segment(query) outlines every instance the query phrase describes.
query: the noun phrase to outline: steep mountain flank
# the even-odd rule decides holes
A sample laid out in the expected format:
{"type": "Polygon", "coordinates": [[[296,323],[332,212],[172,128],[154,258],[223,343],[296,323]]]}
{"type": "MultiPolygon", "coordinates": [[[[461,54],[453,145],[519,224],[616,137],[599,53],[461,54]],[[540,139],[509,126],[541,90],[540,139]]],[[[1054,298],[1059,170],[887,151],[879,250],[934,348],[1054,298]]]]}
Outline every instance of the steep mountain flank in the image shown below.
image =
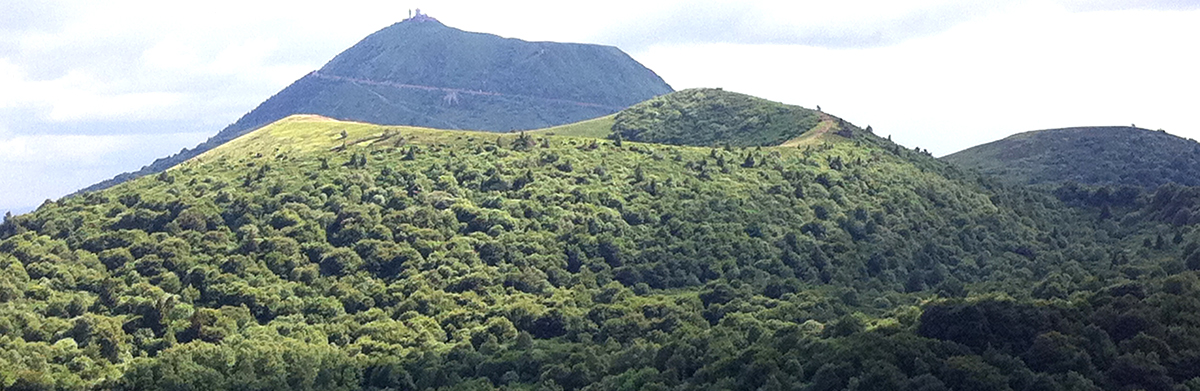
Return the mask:
{"type": "Polygon", "coordinates": [[[327,64],[290,85],[198,147],[156,161],[136,172],[123,174],[82,191],[102,189],[138,176],[160,172],[257,128],[293,114],[315,114],[338,119],[384,124],[495,131],[545,128],[607,115],[639,102],[673,91],[662,79],[617,48],[609,46],[548,42],[533,42],[459,30],[424,16],[397,23],[372,34],[334,58],[327,64]]]}
{"type": "Polygon", "coordinates": [[[307,113],[372,123],[422,126],[439,128],[499,131],[543,128],[602,116],[672,90],[659,77],[616,48],[608,46],[547,42],[532,42],[458,30],[434,21],[416,22],[409,21],[396,24],[373,34],[337,56],[319,70],[307,76],[269,100],[225,131],[222,136],[238,134],[238,129],[253,129],[292,114],[307,113]]]}

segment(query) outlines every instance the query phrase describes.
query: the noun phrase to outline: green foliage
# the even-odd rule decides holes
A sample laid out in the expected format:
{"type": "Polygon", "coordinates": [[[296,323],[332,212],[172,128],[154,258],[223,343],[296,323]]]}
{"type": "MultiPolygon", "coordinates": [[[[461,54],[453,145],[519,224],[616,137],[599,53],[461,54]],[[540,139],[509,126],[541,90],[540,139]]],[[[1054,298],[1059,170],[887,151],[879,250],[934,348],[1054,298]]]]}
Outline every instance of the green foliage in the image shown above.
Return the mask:
{"type": "Polygon", "coordinates": [[[1196,274],[1186,273],[1163,280],[1158,286],[1145,287],[1140,284],[1119,285],[1083,296],[1080,303],[1068,305],[1064,302],[1045,305],[989,300],[941,303],[926,307],[918,333],[924,337],[958,343],[969,348],[992,366],[1003,368],[1007,375],[991,374],[986,377],[1007,376],[1010,384],[1019,376],[1034,377],[1036,382],[1087,385],[1087,388],[1165,390],[1175,389],[1200,375],[1195,362],[1200,340],[1194,337],[1200,326],[1193,314],[1200,310],[1200,300],[1196,299],[1196,274]]]}
{"type": "Polygon", "coordinates": [[[1050,193],[992,183],[843,124],[852,134],[795,147],[709,148],[551,136],[538,132],[501,135],[374,126],[293,117],[240,138],[170,171],[167,179],[143,178],[107,190],[49,203],[33,213],[8,218],[0,230],[0,389],[354,389],[387,390],[463,389],[664,390],[741,389],[1170,389],[1196,378],[1193,306],[1200,232],[1190,223],[1163,222],[1195,204],[1192,190],[1172,187],[1153,196],[1077,187],[1050,193]]]}
{"type": "Polygon", "coordinates": [[[1200,185],[1200,144],[1193,140],[1179,137],[1162,132],[1130,127],[1084,127],[1046,130],[1021,133],[1004,139],[970,148],[944,157],[944,160],[959,166],[973,168],[1002,180],[1023,184],[1051,184],[1068,181],[1091,185],[1130,186],[1152,188],[1168,183],[1196,186],[1200,185]]]}
{"type": "Polygon", "coordinates": [[[550,136],[556,135],[561,136],[577,137],[606,138],[612,133],[612,128],[616,114],[558,126],[532,131],[535,133],[550,136]]]}
{"type": "Polygon", "coordinates": [[[822,120],[818,112],[799,107],[778,103],[747,95],[724,91],[720,89],[690,89],[665,95],[640,103],[618,113],[612,128],[614,134],[625,140],[676,145],[711,146],[725,145],[743,147],[780,145],[814,128],[822,120]]]}

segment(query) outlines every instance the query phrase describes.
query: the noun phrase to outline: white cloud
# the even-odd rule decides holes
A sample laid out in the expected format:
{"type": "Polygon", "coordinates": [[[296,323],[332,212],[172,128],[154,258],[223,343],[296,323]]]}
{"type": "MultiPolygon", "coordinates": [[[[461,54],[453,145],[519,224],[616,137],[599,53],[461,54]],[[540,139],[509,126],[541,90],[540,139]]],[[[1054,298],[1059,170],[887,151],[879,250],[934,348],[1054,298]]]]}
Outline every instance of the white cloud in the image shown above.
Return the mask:
{"type": "Polygon", "coordinates": [[[278,42],[273,39],[251,39],[229,46],[216,55],[210,66],[211,70],[219,74],[235,74],[243,71],[247,68],[254,68],[263,67],[266,60],[278,48],[278,42]]]}
{"type": "Polygon", "coordinates": [[[700,3],[678,1],[655,7],[610,24],[599,37],[635,51],[645,46],[689,43],[786,44],[838,48],[873,47],[887,46],[914,38],[938,33],[961,23],[1010,8],[1017,0],[1002,0],[983,2],[968,2],[948,0],[882,1],[843,1],[837,2],[807,0],[783,2],[764,2],[712,1],[700,3]]]}
{"type": "Polygon", "coordinates": [[[169,133],[165,134],[122,135],[24,135],[0,139],[0,189],[0,210],[12,209],[40,204],[46,198],[57,198],[110,177],[120,172],[134,170],[157,158],[176,152],[183,146],[194,145],[207,137],[209,133],[169,133]]]}
{"type": "MultiPolygon", "coordinates": [[[[153,149],[155,153],[171,152],[171,146],[163,146],[158,144],[174,144],[202,141],[207,133],[171,133],[152,135],[47,135],[17,136],[0,139],[0,151],[5,151],[0,156],[0,165],[61,165],[79,166],[100,165],[104,166],[117,165],[127,165],[131,162],[121,156],[135,150],[153,149]]],[[[137,152],[140,156],[146,152],[137,152]]]]}
{"type": "Polygon", "coordinates": [[[53,99],[53,107],[48,116],[48,120],[60,122],[90,120],[108,120],[117,119],[126,120],[153,119],[168,115],[171,109],[184,101],[185,95],[180,93],[158,92],[103,94],[92,93],[87,91],[73,91],[66,96],[60,96],[53,99]]]}
{"type": "Polygon", "coordinates": [[[0,58],[0,109],[8,108],[14,106],[19,102],[24,91],[19,88],[23,82],[22,75],[19,67],[3,58],[0,58]]]}
{"type": "Polygon", "coordinates": [[[1066,8],[1076,11],[1095,11],[1118,10],[1193,10],[1200,9],[1200,4],[1194,1],[1182,0],[1059,0],[1066,8]]]}
{"type": "Polygon", "coordinates": [[[123,119],[131,120],[160,118],[170,114],[168,109],[183,102],[185,94],[177,92],[150,91],[146,92],[128,92],[117,83],[103,79],[87,71],[72,71],[57,79],[41,81],[30,80],[21,69],[0,58],[0,71],[6,76],[0,76],[0,86],[5,92],[0,98],[0,108],[27,106],[46,108],[45,119],[52,122],[123,119]]]}
{"type": "Polygon", "coordinates": [[[165,70],[186,70],[196,66],[201,61],[195,49],[190,45],[176,38],[165,38],[157,43],[152,47],[142,53],[141,60],[145,65],[152,69],[165,70]]]}
{"type": "Polygon", "coordinates": [[[125,138],[120,136],[51,135],[39,135],[35,136],[21,136],[5,139],[0,139],[0,150],[5,151],[0,156],[0,164],[25,165],[53,162],[70,161],[77,164],[96,164],[98,159],[108,158],[116,150],[125,144],[125,138]]]}

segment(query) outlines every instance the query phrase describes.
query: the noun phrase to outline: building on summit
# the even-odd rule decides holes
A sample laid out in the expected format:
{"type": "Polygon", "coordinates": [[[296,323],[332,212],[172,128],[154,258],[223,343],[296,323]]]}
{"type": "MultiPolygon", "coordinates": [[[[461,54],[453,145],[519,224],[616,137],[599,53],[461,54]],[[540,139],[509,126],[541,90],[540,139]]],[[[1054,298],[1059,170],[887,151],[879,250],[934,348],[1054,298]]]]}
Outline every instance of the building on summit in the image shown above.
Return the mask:
{"type": "Polygon", "coordinates": [[[428,22],[430,21],[437,22],[437,19],[430,16],[422,13],[419,8],[414,10],[410,10],[408,18],[403,20],[405,22],[411,21],[414,22],[428,22]]]}

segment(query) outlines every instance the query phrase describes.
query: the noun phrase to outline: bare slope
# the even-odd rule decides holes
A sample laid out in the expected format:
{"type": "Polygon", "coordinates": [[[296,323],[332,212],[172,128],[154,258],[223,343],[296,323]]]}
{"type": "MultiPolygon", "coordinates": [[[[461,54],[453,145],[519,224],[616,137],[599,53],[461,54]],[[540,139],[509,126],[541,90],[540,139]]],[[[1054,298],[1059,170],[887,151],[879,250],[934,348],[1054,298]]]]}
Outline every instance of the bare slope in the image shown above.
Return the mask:
{"type": "Polygon", "coordinates": [[[607,138],[611,133],[615,118],[615,115],[610,115],[601,117],[564,125],[557,126],[533,131],[533,133],[543,133],[547,135],[553,135],[596,138],[607,138]]]}

